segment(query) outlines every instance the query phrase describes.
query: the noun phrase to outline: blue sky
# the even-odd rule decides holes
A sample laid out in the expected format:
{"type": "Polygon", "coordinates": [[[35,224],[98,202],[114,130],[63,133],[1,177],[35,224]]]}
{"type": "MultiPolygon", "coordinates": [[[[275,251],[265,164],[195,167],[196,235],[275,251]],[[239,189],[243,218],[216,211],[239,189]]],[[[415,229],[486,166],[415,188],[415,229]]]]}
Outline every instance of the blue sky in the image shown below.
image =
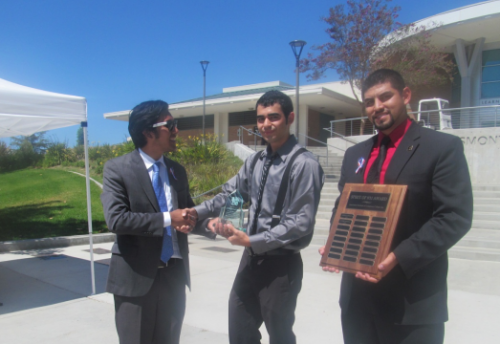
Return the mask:
{"type": "MultiPolygon", "coordinates": [[[[21,0],[9,1],[5,0],[0,3],[0,78],[23,85],[55,92],[87,97],[90,144],[121,143],[128,134],[127,123],[103,119],[104,113],[130,109],[144,100],[159,99],[172,103],[202,96],[203,88],[200,60],[210,60],[207,72],[207,94],[221,93],[222,88],[278,80],[295,85],[294,57],[288,42],[295,39],[308,41],[303,54],[313,45],[324,43],[328,38],[325,32],[326,26],[319,18],[328,15],[328,9],[346,0],[327,1],[271,0],[232,1],[170,0],[21,0]]],[[[442,12],[477,2],[464,0],[392,1],[401,7],[399,22],[408,23],[442,12]]],[[[77,126],[47,132],[48,137],[58,141],[65,141],[71,146],[75,145],[77,126]]],[[[338,80],[333,72],[322,81],[338,80]]],[[[302,75],[301,84],[310,83],[302,75]]]]}

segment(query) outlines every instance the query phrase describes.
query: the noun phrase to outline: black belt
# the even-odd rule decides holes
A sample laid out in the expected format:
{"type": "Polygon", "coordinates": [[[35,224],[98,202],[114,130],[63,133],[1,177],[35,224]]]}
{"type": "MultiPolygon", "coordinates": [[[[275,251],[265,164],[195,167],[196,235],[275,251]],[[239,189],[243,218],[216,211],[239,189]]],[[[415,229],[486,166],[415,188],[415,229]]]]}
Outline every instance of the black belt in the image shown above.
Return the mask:
{"type": "Polygon", "coordinates": [[[298,254],[299,252],[300,251],[295,251],[282,248],[279,248],[265,252],[256,255],[250,247],[246,247],[245,249],[249,256],[252,257],[261,257],[282,256],[290,256],[294,254],[298,254]]]}
{"type": "Polygon", "coordinates": [[[159,269],[175,265],[176,264],[181,263],[179,262],[183,259],[175,258],[171,258],[165,263],[160,261],[160,262],[158,266],[159,269]]]}

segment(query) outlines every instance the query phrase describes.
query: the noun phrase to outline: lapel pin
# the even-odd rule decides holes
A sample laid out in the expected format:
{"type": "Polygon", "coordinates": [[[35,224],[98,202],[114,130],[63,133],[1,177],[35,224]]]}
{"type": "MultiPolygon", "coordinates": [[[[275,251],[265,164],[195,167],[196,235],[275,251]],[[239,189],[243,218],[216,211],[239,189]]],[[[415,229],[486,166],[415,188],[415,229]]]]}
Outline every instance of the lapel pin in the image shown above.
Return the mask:
{"type": "Polygon", "coordinates": [[[173,168],[171,168],[169,169],[170,173],[177,182],[177,178],[174,173],[173,168]]]}
{"type": "Polygon", "coordinates": [[[411,145],[408,147],[408,151],[412,151],[413,149],[413,145],[411,145]]]}
{"type": "Polygon", "coordinates": [[[363,167],[365,162],[365,159],[363,158],[359,158],[358,161],[358,166],[356,170],[355,171],[356,175],[363,167]]]}

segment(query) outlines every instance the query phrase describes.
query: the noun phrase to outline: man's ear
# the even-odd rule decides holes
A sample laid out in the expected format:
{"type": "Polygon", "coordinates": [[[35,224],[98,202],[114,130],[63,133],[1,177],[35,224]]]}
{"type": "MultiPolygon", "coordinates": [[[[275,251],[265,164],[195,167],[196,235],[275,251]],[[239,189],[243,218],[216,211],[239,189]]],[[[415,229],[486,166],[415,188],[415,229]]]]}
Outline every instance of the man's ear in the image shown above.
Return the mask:
{"type": "Polygon", "coordinates": [[[405,106],[406,105],[410,103],[412,94],[411,91],[412,90],[408,87],[405,87],[403,90],[402,96],[404,101],[405,106]]]}
{"type": "Polygon", "coordinates": [[[288,116],[287,120],[287,124],[291,125],[291,123],[292,125],[295,119],[295,115],[294,112],[290,112],[290,114],[288,116]]]}

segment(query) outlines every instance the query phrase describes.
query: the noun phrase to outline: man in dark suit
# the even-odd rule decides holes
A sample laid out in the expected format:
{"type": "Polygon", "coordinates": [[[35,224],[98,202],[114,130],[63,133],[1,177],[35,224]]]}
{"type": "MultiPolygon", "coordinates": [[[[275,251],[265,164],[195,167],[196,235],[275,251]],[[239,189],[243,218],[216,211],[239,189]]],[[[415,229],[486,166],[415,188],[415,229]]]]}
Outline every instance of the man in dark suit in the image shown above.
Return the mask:
{"type": "MultiPolygon", "coordinates": [[[[411,100],[411,91],[397,72],[385,68],[374,72],[365,80],[362,88],[363,102],[366,114],[379,133],[373,137],[348,149],[344,157],[339,184],[340,193],[346,183],[372,183],[408,185],[408,191],[393,241],[390,254],[378,265],[384,276],[379,280],[362,273],[343,273],[340,301],[344,343],[423,343],[427,344],[442,343],[444,339],[444,322],[448,320],[446,282],[448,266],[447,251],[470,229],[472,218],[472,190],[462,142],[458,137],[421,127],[407,117],[406,106],[411,100]]],[[[337,271],[332,268],[323,268],[330,271],[337,271]]]]}
{"type": "MultiPolygon", "coordinates": [[[[131,112],[129,122],[129,132],[136,148],[132,153],[108,161],[104,168],[103,192],[101,197],[108,229],[117,234],[113,247],[106,291],[114,294],[117,330],[121,343],[169,343],[178,343],[185,309],[185,286],[190,287],[187,233],[192,230],[196,222],[196,213],[180,209],[195,206],[190,196],[186,172],[182,166],[162,155],[176,149],[177,124],[168,110],[168,104],[162,101],[149,101],[137,105],[131,112]]],[[[214,234],[198,225],[193,232],[214,238],[214,234]]]]}

